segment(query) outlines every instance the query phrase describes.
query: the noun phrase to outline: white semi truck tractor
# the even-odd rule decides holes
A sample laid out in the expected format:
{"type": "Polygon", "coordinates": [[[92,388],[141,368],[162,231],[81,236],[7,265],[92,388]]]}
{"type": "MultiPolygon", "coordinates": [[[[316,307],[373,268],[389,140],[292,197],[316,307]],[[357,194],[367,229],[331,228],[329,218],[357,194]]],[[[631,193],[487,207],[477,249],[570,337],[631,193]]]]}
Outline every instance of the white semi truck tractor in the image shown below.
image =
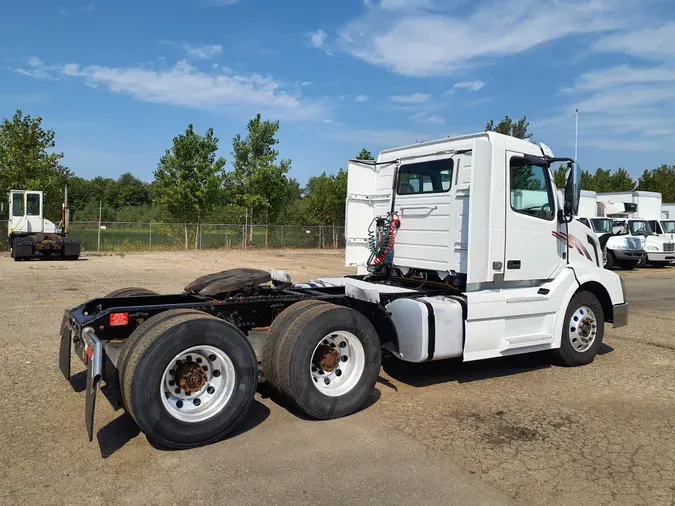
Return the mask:
{"type": "Polygon", "coordinates": [[[57,257],[69,260],[78,260],[81,247],[79,240],[67,237],[69,220],[69,212],[66,186],[64,193],[64,201],[62,205],[62,211],[61,222],[57,225],[44,217],[44,195],[42,191],[11,190],[9,196],[8,245],[15,261],[27,260],[36,257],[57,257]]]}
{"type": "Polygon", "coordinates": [[[346,209],[346,264],[356,269],[358,274],[295,285],[285,272],[234,269],[198,278],[179,293],[161,296],[145,288],[125,288],[66,310],[61,327],[60,369],[69,379],[71,350],[87,365],[85,417],[89,438],[93,438],[95,394],[104,381],[107,400],[124,407],[150,439],[169,447],[186,448],[219,440],[240,422],[251,405],[259,378],[311,418],[330,419],[349,415],[362,407],[376,385],[384,349],[396,359],[417,363],[449,359],[473,361],[549,350],[557,362],[570,367],[592,363],[601,346],[607,325],[626,326],[629,310],[623,283],[617,274],[603,268],[601,245],[592,230],[576,220],[580,194],[580,167],[570,158],[556,158],[547,147],[489,131],[384,150],[375,161],[349,161],[346,209]],[[568,176],[562,203],[557,198],[551,166],[567,162],[568,176]]]}
{"type": "Polygon", "coordinates": [[[615,233],[612,219],[604,217],[598,217],[598,209],[597,192],[582,190],[581,195],[578,215],[581,222],[592,229],[597,235],[603,250],[604,267],[610,269],[617,267],[624,269],[634,269],[643,261],[645,254],[640,238],[631,237],[623,233],[615,233]]]}
{"type": "Polygon", "coordinates": [[[643,266],[648,263],[656,267],[663,267],[675,260],[675,242],[671,234],[664,231],[660,222],[662,215],[662,197],[660,193],[643,191],[604,193],[598,194],[599,210],[604,217],[612,218],[615,227],[623,226],[628,235],[639,238],[646,253],[639,265],[643,266]]]}

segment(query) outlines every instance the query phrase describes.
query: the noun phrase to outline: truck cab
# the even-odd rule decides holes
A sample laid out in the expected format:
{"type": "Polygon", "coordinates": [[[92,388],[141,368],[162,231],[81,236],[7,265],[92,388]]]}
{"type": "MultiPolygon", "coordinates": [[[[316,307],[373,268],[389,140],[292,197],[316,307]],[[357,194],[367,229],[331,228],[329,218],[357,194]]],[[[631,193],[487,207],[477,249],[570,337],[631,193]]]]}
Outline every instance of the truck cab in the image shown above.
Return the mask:
{"type": "Polygon", "coordinates": [[[9,197],[9,224],[8,231],[9,235],[19,236],[24,234],[39,233],[57,233],[57,228],[54,223],[44,218],[43,213],[43,191],[33,191],[11,190],[9,197]]]}

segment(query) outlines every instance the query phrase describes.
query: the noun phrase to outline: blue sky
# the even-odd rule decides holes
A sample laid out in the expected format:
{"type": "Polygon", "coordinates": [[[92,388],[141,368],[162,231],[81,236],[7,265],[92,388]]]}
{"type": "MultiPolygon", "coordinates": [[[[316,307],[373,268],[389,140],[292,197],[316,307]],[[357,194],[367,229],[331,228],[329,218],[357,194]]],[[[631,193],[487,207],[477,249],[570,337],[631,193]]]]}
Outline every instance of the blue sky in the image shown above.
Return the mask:
{"type": "Polygon", "coordinates": [[[4,2],[0,25],[0,116],[11,116],[16,109],[44,118],[46,126],[55,129],[58,149],[66,153],[65,162],[77,175],[116,177],[127,170],[148,181],[162,153],[191,121],[200,132],[212,126],[221,140],[221,152],[230,162],[231,140],[257,112],[281,121],[280,154],[293,160],[291,175],[302,181],[325,170],[333,173],[363,147],[374,151],[412,142],[482,130],[487,119],[528,115],[533,133],[560,155],[574,154],[574,109],[580,108],[579,161],[587,169],[625,167],[634,175],[663,163],[675,164],[675,2],[664,0],[312,0],[24,0],[4,2]]]}

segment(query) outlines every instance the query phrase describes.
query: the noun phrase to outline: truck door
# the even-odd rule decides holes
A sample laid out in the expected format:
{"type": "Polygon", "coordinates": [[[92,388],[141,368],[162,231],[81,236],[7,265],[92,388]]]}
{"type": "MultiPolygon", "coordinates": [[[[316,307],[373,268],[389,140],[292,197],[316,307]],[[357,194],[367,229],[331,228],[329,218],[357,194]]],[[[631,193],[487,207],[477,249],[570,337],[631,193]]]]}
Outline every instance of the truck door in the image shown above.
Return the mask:
{"type": "Polygon", "coordinates": [[[439,159],[417,160],[401,164],[399,168],[395,188],[394,210],[400,215],[401,226],[397,235],[394,260],[396,265],[440,271],[448,271],[455,240],[451,235],[452,227],[451,208],[452,202],[451,189],[455,170],[453,157],[439,159]]]}
{"type": "Polygon", "coordinates": [[[26,228],[25,219],[25,196],[24,192],[11,192],[9,206],[10,206],[9,225],[9,230],[21,231],[26,228]]]}
{"type": "Polygon", "coordinates": [[[563,250],[556,235],[558,234],[557,205],[548,167],[527,164],[521,153],[507,152],[506,166],[507,170],[506,229],[506,258],[505,281],[538,280],[549,279],[563,261],[561,254],[563,250]]]}
{"type": "Polygon", "coordinates": [[[42,199],[42,192],[33,192],[29,191],[25,193],[26,197],[26,220],[28,228],[27,232],[38,233],[43,232],[42,199]]]}

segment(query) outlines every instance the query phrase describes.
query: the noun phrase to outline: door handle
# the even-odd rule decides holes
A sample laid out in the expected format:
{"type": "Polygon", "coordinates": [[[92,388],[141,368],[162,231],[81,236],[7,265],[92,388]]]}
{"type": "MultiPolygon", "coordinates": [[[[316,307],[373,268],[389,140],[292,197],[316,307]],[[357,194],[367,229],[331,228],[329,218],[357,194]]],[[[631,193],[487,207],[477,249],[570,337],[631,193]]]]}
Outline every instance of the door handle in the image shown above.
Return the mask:
{"type": "Polygon", "coordinates": [[[519,260],[508,260],[507,263],[507,269],[520,269],[521,265],[521,261],[519,260]]]}
{"type": "Polygon", "coordinates": [[[435,206],[401,206],[399,209],[402,211],[407,209],[410,210],[414,209],[421,210],[435,210],[439,207],[435,206]]]}

